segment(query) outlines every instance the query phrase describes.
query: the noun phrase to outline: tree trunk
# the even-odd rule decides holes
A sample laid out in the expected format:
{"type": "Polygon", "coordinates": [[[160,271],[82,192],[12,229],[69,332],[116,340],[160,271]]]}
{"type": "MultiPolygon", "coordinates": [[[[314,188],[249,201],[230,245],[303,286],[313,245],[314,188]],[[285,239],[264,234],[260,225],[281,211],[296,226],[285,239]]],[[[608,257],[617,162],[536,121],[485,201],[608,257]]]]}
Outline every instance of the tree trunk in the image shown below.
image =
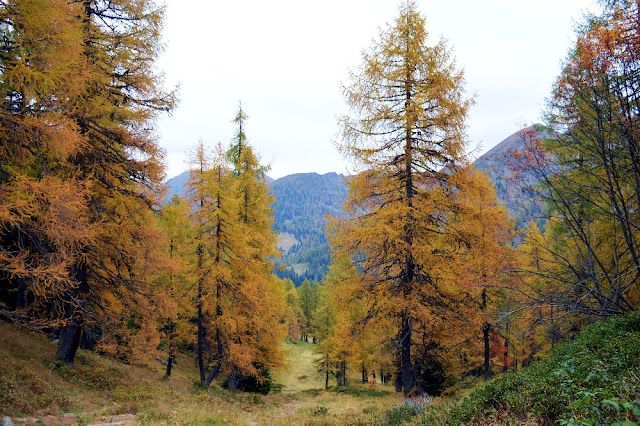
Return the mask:
{"type": "Polygon", "coordinates": [[[207,377],[205,381],[203,381],[205,385],[205,387],[209,387],[212,380],[216,378],[218,376],[222,363],[222,359],[219,359],[218,361],[210,373],[207,377]]]}
{"type": "Polygon", "coordinates": [[[18,286],[16,296],[16,308],[19,309],[26,308],[27,304],[27,286],[22,278],[17,278],[18,286]]]}
{"type": "Polygon", "coordinates": [[[82,307],[77,304],[83,302],[87,289],[87,270],[85,265],[78,265],[76,268],[75,277],[78,284],[76,288],[72,290],[72,294],[65,298],[64,308],[66,323],[62,328],[60,333],[59,346],[57,353],[56,360],[64,362],[67,365],[73,367],[75,355],[79,346],[81,337],[83,317],[82,307]]]}
{"type": "Polygon", "coordinates": [[[166,368],[165,377],[170,377],[173,363],[174,359],[173,348],[173,346],[171,346],[169,351],[169,355],[166,368]]]}
{"type": "Polygon", "coordinates": [[[488,381],[490,373],[490,344],[489,333],[491,329],[491,324],[485,323],[482,329],[483,333],[484,347],[484,381],[488,381]]]}
{"type": "Polygon", "coordinates": [[[508,351],[509,347],[508,343],[508,339],[505,339],[504,351],[503,362],[503,372],[507,372],[508,368],[508,351]]]}
{"type": "Polygon", "coordinates": [[[67,365],[73,367],[74,359],[76,353],[80,342],[81,331],[81,327],[78,323],[79,321],[75,314],[69,321],[69,323],[62,327],[60,335],[59,346],[56,359],[63,362],[67,365]]]}
{"type": "Polygon", "coordinates": [[[402,392],[402,369],[401,352],[398,348],[398,354],[396,362],[395,384],[395,388],[396,392],[402,392]]]}
{"type": "Polygon", "coordinates": [[[201,383],[205,383],[205,369],[203,357],[204,347],[204,329],[202,307],[202,301],[201,286],[199,283],[199,288],[198,295],[199,299],[197,313],[197,319],[198,359],[198,363],[201,383]]]}
{"type": "Polygon", "coordinates": [[[361,368],[362,379],[362,383],[367,383],[367,380],[365,366],[363,361],[361,368]]]}
{"type": "Polygon", "coordinates": [[[406,312],[404,313],[402,321],[401,342],[401,356],[402,386],[405,396],[410,394],[414,390],[415,384],[415,377],[411,358],[412,330],[411,321],[406,312]]]}
{"type": "Polygon", "coordinates": [[[329,373],[328,366],[326,366],[325,371],[325,389],[328,389],[329,387],[329,373]]]}

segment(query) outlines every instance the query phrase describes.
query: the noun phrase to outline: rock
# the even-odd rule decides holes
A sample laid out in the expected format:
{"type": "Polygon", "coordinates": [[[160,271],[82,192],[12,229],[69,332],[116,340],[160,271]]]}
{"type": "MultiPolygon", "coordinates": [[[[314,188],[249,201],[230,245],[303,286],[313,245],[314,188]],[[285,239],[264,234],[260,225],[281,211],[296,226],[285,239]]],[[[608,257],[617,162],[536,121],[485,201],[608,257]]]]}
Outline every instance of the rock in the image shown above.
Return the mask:
{"type": "Polygon", "coordinates": [[[66,413],[61,416],[67,418],[71,417],[75,417],[75,414],[71,413],[66,413]]]}
{"type": "Polygon", "coordinates": [[[10,417],[3,417],[1,425],[4,426],[13,426],[13,423],[10,417]]]}

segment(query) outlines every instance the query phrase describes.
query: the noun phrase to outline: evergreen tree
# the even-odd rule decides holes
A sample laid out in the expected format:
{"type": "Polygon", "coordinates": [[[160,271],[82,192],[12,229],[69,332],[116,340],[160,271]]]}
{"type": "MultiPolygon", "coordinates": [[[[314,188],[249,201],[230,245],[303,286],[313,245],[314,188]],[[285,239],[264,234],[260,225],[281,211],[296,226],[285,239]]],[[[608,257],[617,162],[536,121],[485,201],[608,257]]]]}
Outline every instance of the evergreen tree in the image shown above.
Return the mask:
{"type": "Polygon", "coordinates": [[[401,7],[400,14],[393,24],[382,30],[372,49],[364,53],[361,74],[351,76],[352,84],[343,91],[354,115],[341,118],[341,149],[362,171],[350,181],[347,207],[353,218],[333,224],[333,243],[338,252],[355,256],[362,284],[360,298],[371,305],[366,318],[394,317],[398,325],[398,350],[402,388],[406,394],[413,392],[416,384],[416,375],[412,358],[413,331],[419,318],[434,317],[436,308],[446,304],[451,295],[439,285],[437,264],[444,260],[442,246],[444,221],[453,206],[446,196],[452,185],[446,185],[458,162],[463,161],[464,141],[464,121],[471,102],[463,98],[463,75],[456,70],[444,41],[429,47],[424,22],[414,2],[406,2],[401,7]]]}
{"type": "Polygon", "coordinates": [[[237,202],[237,207],[234,215],[239,231],[237,235],[241,249],[236,261],[231,264],[231,281],[236,287],[232,308],[228,315],[229,336],[228,341],[229,347],[228,358],[231,371],[228,380],[229,387],[247,390],[255,386],[254,382],[263,383],[268,382],[269,370],[282,364],[283,358],[280,346],[286,332],[284,325],[280,320],[285,316],[286,304],[284,290],[278,278],[271,273],[273,266],[272,258],[276,257],[279,253],[276,247],[276,233],[272,230],[273,220],[271,206],[273,202],[265,177],[267,168],[261,165],[252,147],[247,143],[244,134],[244,121],[246,117],[240,106],[237,118],[238,131],[227,153],[234,168],[234,192],[237,202]]]}

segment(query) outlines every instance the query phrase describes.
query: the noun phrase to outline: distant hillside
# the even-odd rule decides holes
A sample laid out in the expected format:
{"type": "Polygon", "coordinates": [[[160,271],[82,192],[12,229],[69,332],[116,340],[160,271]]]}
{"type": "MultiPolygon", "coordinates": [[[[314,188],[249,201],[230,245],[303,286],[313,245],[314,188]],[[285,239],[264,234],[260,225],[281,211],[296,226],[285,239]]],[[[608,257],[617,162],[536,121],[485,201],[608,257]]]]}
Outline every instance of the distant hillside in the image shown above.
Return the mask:
{"type": "MultiPolygon", "coordinates": [[[[326,215],[342,216],[342,208],[347,192],[343,176],[333,173],[321,175],[314,173],[302,173],[286,176],[276,180],[269,178],[275,200],[274,207],[274,228],[279,234],[278,246],[284,253],[276,263],[286,269],[276,271],[279,276],[290,278],[299,286],[305,279],[320,281],[326,273],[330,260],[329,248],[325,238],[326,215]]],[[[168,189],[166,200],[170,200],[173,195],[185,196],[189,172],[185,172],[166,181],[168,189]]]]}
{"type": "Polygon", "coordinates": [[[167,194],[164,201],[168,202],[175,194],[181,197],[184,197],[186,193],[186,187],[189,177],[189,171],[186,171],[172,178],[168,179],[165,183],[167,187],[167,194]]]}
{"type": "MultiPolygon", "coordinates": [[[[167,194],[165,198],[165,202],[167,202],[175,195],[179,195],[180,197],[184,197],[186,193],[186,187],[189,177],[189,171],[187,170],[178,175],[167,180],[165,183],[167,187],[167,194]]],[[[268,176],[266,176],[267,183],[272,183],[274,180],[268,176]]]]}
{"type": "Polygon", "coordinates": [[[274,207],[275,215],[274,229],[283,234],[294,238],[295,242],[277,263],[292,266],[292,269],[278,271],[278,276],[291,278],[298,286],[305,278],[311,281],[320,281],[326,273],[330,260],[329,248],[325,238],[326,215],[341,217],[343,213],[343,204],[346,198],[347,190],[344,181],[344,177],[335,173],[329,173],[322,175],[315,173],[292,174],[276,180],[272,184],[272,192],[276,200],[274,207]]]}
{"type": "Polygon", "coordinates": [[[537,125],[526,128],[511,135],[475,161],[473,166],[487,174],[496,188],[498,198],[506,205],[509,212],[516,220],[516,227],[521,228],[533,220],[540,222],[540,200],[534,199],[530,193],[523,191],[523,187],[534,185],[538,181],[532,174],[522,174],[518,180],[518,185],[512,181],[513,174],[508,165],[513,152],[517,150],[522,152],[525,148],[525,135],[536,135],[542,139],[552,136],[537,125]]]}

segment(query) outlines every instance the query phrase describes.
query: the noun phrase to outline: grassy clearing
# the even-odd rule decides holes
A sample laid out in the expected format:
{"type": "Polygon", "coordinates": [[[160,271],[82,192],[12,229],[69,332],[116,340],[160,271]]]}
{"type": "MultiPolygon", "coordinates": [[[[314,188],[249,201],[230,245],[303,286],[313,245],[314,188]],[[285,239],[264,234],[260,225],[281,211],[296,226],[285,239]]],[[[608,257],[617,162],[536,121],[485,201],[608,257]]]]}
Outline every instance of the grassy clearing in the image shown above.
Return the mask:
{"type": "Polygon", "coordinates": [[[300,263],[292,266],[293,271],[297,274],[300,275],[305,273],[306,272],[307,272],[309,265],[308,263],[300,263]]]}
{"type": "Polygon", "coordinates": [[[201,389],[193,384],[198,375],[193,358],[180,356],[169,380],[163,379],[164,366],[155,360],[147,367],[132,366],[86,351],[78,351],[75,370],[53,363],[57,346],[44,336],[28,332],[8,323],[0,323],[0,356],[4,362],[0,374],[0,416],[27,417],[59,416],[68,412],[76,414],[80,424],[86,424],[105,416],[130,413],[137,415],[137,423],[145,425],[202,425],[231,424],[246,425],[253,422],[257,424],[317,425],[368,424],[381,423],[387,410],[402,401],[402,397],[397,395],[389,387],[357,384],[354,377],[352,387],[324,389],[324,381],[315,374],[313,349],[314,345],[307,343],[287,344],[288,353],[286,369],[272,373],[282,392],[267,395],[243,394],[222,389],[219,383],[213,383],[210,389],[201,389]]]}
{"type": "Polygon", "coordinates": [[[314,362],[316,356],[312,353],[315,347],[312,343],[298,342],[293,342],[284,345],[287,352],[287,365],[282,369],[274,373],[273,377],[275,382],[282,386],[282,393],[289,394],[311,389],[324,389],[324,380],[317,374],[314,362]]]}
{"type": "Polygon", "coordinates": [[[276,243],[277,248],[281,250],[286,254],[294,245],[300,243],[292,234],[286,233],[279,233],[277,236],[277,245],[276,243]]]}

